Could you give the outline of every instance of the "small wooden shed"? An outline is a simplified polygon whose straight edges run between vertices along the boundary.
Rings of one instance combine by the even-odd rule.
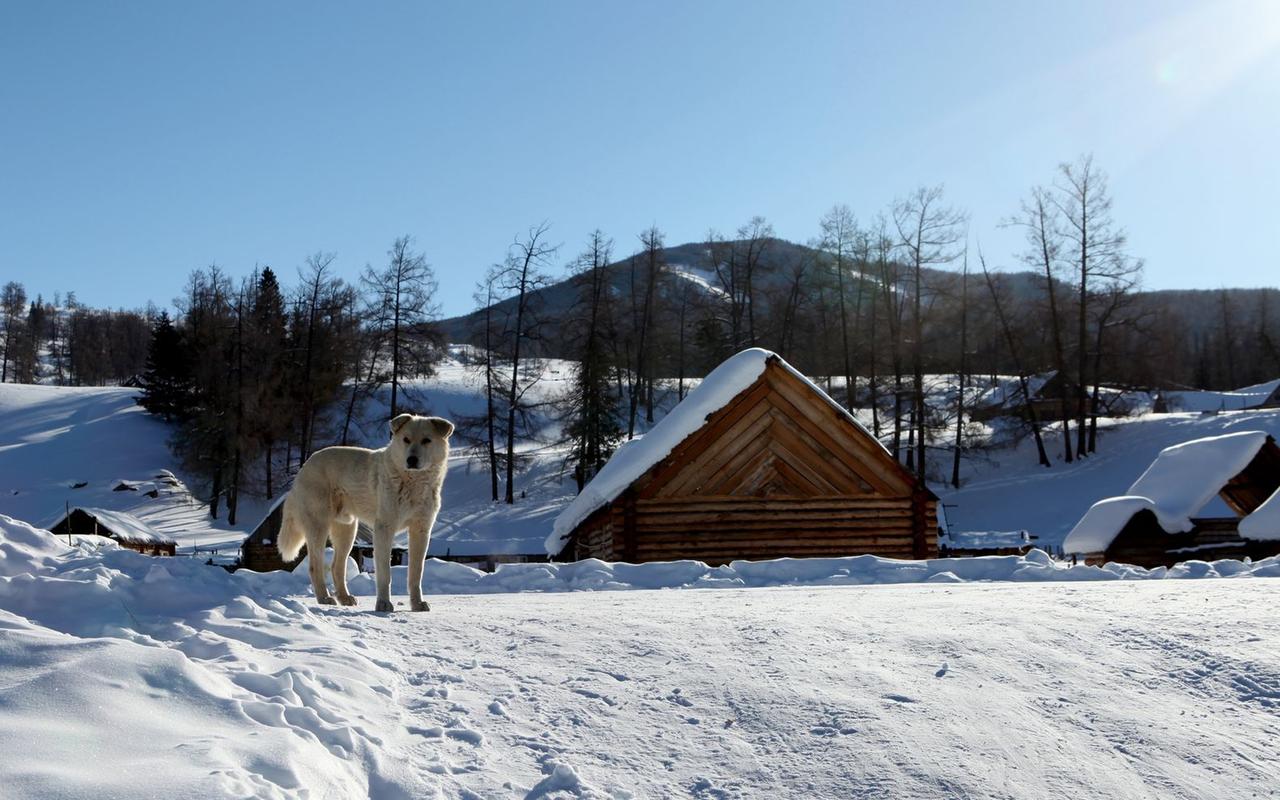
[[[177,544],[173,538],[161,533],[131,514],[99,508],[73,507],[66,515],[48,530],[59,536],[84,536],[95,535],[112,539],[124,547],[146,555],[159,556],[175,556]]]
[[[305,556],[305,545],[297,558],[290,562],[285,562],[281,557],[277,547],[278,538],[282,522],[283,503],[287,494],[282,494],[272,504],[264,517],[245,539],[241,546],[240,566],[249,569],[260,572],[285,569],[290,571],[299,564]]]
[[[1280,536],[1241,533],[1242,523],[1280,491],[1280,448],[1273,437],[1262,431],[1247,431],[1195,440],[1164,449],[1126,494],[1096,502],[1064,540],[1064,552],[1091,564],[1115,562],[1147,567],[1168,566],[1187,560],[1262,558],[1280,554]],[[1215,496],[1222,500],[1231,516],[1202,516],[1202,512]]]
[[[734,560],[871,554],[899,558],[928,558],[937,554],[937,497],[892,457],[891,453],[842,407],[773,352],[754,348],[735,355],[715,370],[644,437],[624,445],[558,518],[547,544],[548,553],[561,559],[595,558],[633,562],[697,559],[717,566]]]
[[[294,561],[286,562],[281,558],[277,544],[282,521],[283,506],[286,493],[274,501],[268,512],[241,545],[240,567],[260,572],[283,569],[292,570],[306,557],[307,549],[305,544]],[[350,554],[362,571],[366,562],[372,559],[373,553],[371,529],[363,523],[359,523],[357,539]],[[394,546],[392,552],[392,566],[407,564],[407,546]]]

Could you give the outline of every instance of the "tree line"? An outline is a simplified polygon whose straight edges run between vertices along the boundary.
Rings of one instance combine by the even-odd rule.
[[[615,242],[599,230],[588,235],[563,284],[551,285],[546,226],[535,229],[515,247],[515,257],[491,271],[476,292],[478,311],[462,329],[485,376],[488,412],[473,431],[490,469],[493,498],[512,502],[512,470],[520,455],[510,446],[537,405],[523,401],[540,377],[537,356],[558,356],[575,362],[574,387],[556,407],[569,470],[581,488],[619,445],[653,422],[656,400],[666,392],[683,399],[689,381],[745,347],[767,347],[825,383],[827,390],[860,418],[919,479],[960,481],[960,458],[986,441],[988,431],[972,424],[970,405],[981,388],[1012,375],[1017,396],[1010,405],[1023,434],[1034,438],[1041,465],[1086,458],[1098,449],[1098,421],[1114,398],[1104,387],[1153,389],[1188,385],[1233,387],[1280,373],[1276,323],[1267,306],[1274,291],[1235,296],[1223,290],[1213,300],[1171,305],[1165,295],[1140,292],[1144,263],[1128,252],[1125,230],[1114,218],[1108,179],[1090,156],[1059,165],[1048,185],[1034,187],[1002,225],[1023,232],[1024,248],[1008,256],[1015,269],[991,267],[963,212],[946,202],[942,187],[920,187],[861,223],[847,206],[836,205],[818,221],[816,236],[804,248],[778,239],[766,219],[754,216],[728,237],[712,229],[697,247],[667,248],[659,228],[642,230],[618,260]]]
[[[533,445],[559,445],[579,489],[599,471],[619,445],[652,425],[663,403],[682,399],[694,380],[734,353],[758,345],[778,352],[855,413],[919,479],[960,481],[960,458],[983,445],[987,431],[971,421],[978,389],[1012,375],[1016,396],[1033,397],[1047,373],[1054,374],[1035,403],[1012,402],[1021,433],[1034,439],[1040,464],[1084,458],[1098,448],[1097,421],[1109,399],[1100,387],[1236,386],[1280,374],[1273,292],[1140,293],[1143,263],[1128,253],[1124,229],[1113,219],[1107,178],[1088,156],[1059,166],[1048,185],[1033,187],[1003,225],[1022,231],[1025,245],[1003,265],[991,265],[962,211],[947,202],[942,187],[920,187],[861,222],[846,205],[835,205],[815,224],[815,235],[804,247],[779,239],[767,219],[755,216],[728,235],[711,229],[699,244],[670,247],[659,227],[648,227],[621,245],[597,229],[565,260],[547,222],[520,234],[476,285],[476,310],[454,340],[481,389],[483,410],[458,419],[460,434],[487,470],[494,501],[516,502],[522,461]],[[429,376],[446,349],[434,302],[435,274],[409,237],[399,238],[380,267],[367,266],[355,284],[337,278],[333,253],[309,256],[289,289],[266,267],[236,282],[217,266],[193,272],[172,316],[155,311],[95,311],[66,300],[28,302],[20,285],[8,283],[1,299],[4,380],[89,384],[140,382],[145,406],[179,424],[173,443],[188,469],[204,477],[213,515],[223,504],[233,521],[241,491],[272,497],[316,446],[358,438],[361,407],[376,394],[389,397],[391,415],[423,404],[408,394],[413,381]],[[542,388],[550,355],[572,360],[570,388],[551,398]]]
[[[220,503],[234,525],[241,492],[274,498],[315,448],[360,438],[362,404],[384,389],[390,392],[391,416],[425,401],[406,392],[405,382],[429,376],[444,347],[433,324],[435,283],[432,269],[407,236],[393,242],[384,267],[367,266],[356,285],[336,275],[334,254],[319,252],[307,258],[291,290],[283,287],[274,271],[266,267],[237,282],[217,266],[192,272],[173,318],[162,312],[154,326],[142,378],[141,405],[178,425],[170,444],[186,469],[206,479],[211,516],[218,517]]]

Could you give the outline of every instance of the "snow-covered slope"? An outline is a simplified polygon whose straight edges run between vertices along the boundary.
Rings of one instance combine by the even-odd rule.
[[[648,565],[513,565],[488,575],[457,564],[430,562],[431,613],[376,615],[357,609],[314,606],[303,574],[227,572],[192,559],[153,559],[113,546],[68,548],[50,535],[0,516],[0,794],[22,798],[199,797],[539,798],[948,796],[1249,797],[1271,792],[1280,757],[1272,744],[1280,691],[1274,648],[1280,623],[1273,610],[1280,561],[1192,563],[1173,571],[1060,567],[1043,556],[901,562],[873,558],[782,561],[712,569],[689,562]],[[392,588],[403,608],[405,569],[396,568]],[[359,575],[352,587],[358,596],[372,593],[371,578]],[[1159,580],[1221,575],[1234,579]],[[703,586],[712,591],[652,591]]]
[[[182,483],[166,473],[175,469],[175,460],[166,443],[171,428],[136,405],[137,390],[117,387],[63,387],[40,385],[0,384],[0,513],[43,526],[51,525],[65,515],[67,507],[93,507],[128,513],[155,530],[176,540],[181,552],[219,550],[233,555],[244,532],[208,517],[207,507],[194,498]],[[242,506],[242,523],[258,517],[252,500]],[[122,483],[132,486],[133,490],[115,491]],[[157,497],[146,496],[153,489]]]

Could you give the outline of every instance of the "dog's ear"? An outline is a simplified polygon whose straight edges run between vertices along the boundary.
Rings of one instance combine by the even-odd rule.
[[[406,424],[411,420],[413,415],[406,413],[397,416],[390,421],[390,429],[393,436]]]
[[[437,434],[446,439],[454,432],[455,428],[453,423],[445,419],[437,417],[432,417],[431,422]]]

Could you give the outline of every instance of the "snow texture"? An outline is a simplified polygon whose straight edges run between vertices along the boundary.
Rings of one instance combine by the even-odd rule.
[[[1238,529],[1242,537],[1255,540],[1280,540],[1280,489],[1277,489],[1266,501],[1251,513],[1241,520]]]
[[[1228,481],[1247,467],[1265,443],[1268,435],[1265,431],[1245,431],[1189,441],[1163,449],[1149,467],[1130,487],[1125,496],[1110,498],[1095,503],[1071,531],[1064,542],[1064,550],[1070,554],[1105,552],[1132,516],[1142,510],[1154,512],[1161,527],[1169,533],[1188,532],[1194,527],[1191,518],[1215,498]]]
[[[1235,797],[1270,793],[1280,758],[1269,744],[1280,705],[1280,677],[1272,652],[1280,622],[1271,611],[1280,560],[1191,562],[1172,569],[1065,567],[1036,550],[1024,557],[896,561],[872,557],[732,563],[508,565],[489,575],[454,563],[427,562],[432,613],[384,615],[311,603],[304,574],[231,572],[189,558],[152,559],[112,544],[68,547],[48,533],[0,515],[0,794],[24,798],[207,797],[531,798],[941,796]],[[406,570],[395,569],[392,590],[403,608]],[[351,588],[365,598],[374,592],[370,576],[357,576]]]
[[[71,512],[81,511],[93,518],[101,525],[108,529],[113,537],[126,542],[140,544],[175,544],[173,538],[160,533],[133,515],[122,512],[90,507],[72,507]]]
[[[560,552],[568,535],[592,513],[611,502],[649,469],[671,453],[679,444],[704,426],[711,415],[723,408],[755,382],[764,371],[769,359],[776,358],[779,365],[804,382],[843,416],[879,444],[847,410],[832,399],[815,384],[774,353],[761,348],[750,348],[726,359],[646,434],[621,446],[601,470],[557,517],[545,544],[546,554],[554,556]]]

